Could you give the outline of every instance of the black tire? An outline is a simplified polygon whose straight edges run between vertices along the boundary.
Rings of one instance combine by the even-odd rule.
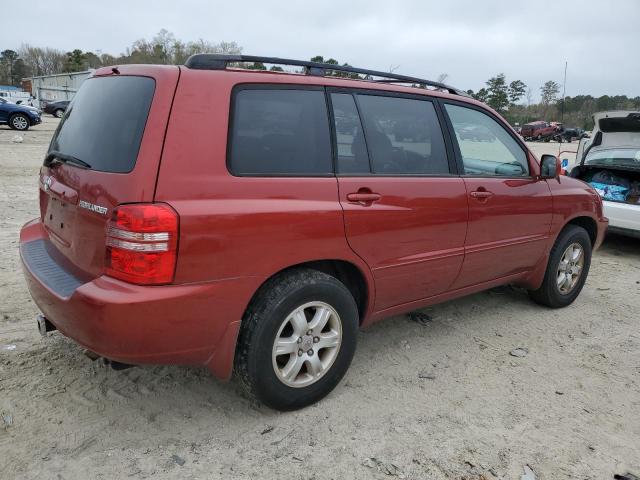
[[[581,227],[574,225],[570,225],[565,227],[558,237],[550,253],[549,260],[545,274],[544,280],[540,288],[536,290],[530,290],[529,294],[534,301],[542,305],[552,308],[560,308],[568,306],[577,298],[581,291],[587,278],[590,266],[592,250],[592,246],[590,238],[586,230]],[[578,244],[583,248],[584,256],[582,270],[580,276],[571,291],[567,293],[562,293],[557,282],[559,265],[565,250],[574,243]]]
[[[358,310],[355,300],[345,285],[330,275],[311,269],[300,269],[282,273],[269,280],[254,297],[243,317],[235,357],[235,372],[250,396],[277,410],[286,411],[302,408],[318,401],[331,392],[344,376],[352,360],[355,351],[359,324]],[[286,384],[276,374],[272,356],[272,349],[282,323],[294,310],[310,302],[323,302],[331,306],[337,313],[341,322],[342,334],[341,344],[333,362],[319,379],[307,386],[293,387]]]
[[[20,131],[27,131],[30,125],[30,119],[25,115],[21,113],[16,113],[9,118],[9,125],[12,129]]]
[[[55,118],[62,118],[62,117],[64,114],[64,110],[62,109],[56,109],[53,114]]]

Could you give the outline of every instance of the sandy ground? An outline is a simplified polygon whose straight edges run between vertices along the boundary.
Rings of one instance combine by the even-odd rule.
[[[390,477],[432,479],[519,479],[528,464],[538,479],[612,479],[614,473],[640,472],[640,335],[638,329],[640,298],[640,246],[637,241],[611,236],[594,259],[587,285],[575,305],[563,310],[547,310],[532,303],[525,294],[505,287],[423,310],[432,318],[423,325],[404,316],[392,318],[361,333],[354,363],[342,384],[325,400],[300,412],[281,414],[251,403],[239,395],[237,384],[216,382],[204,369],[147,366],[116,372],[84,356],[80,347],[56,332],[42,339],[35,326],[36,308],[30,299],[19,269],[17,237],[21,224],[38,215],[36,174],[57,121],[48,116],[43,124],[24,134],[24,143],[12,143],[15,132],[0,126],[0,292],[0,479],[224,478],[371,479]],[[524,346],[529,352],[524,358],[510,357],[510,350]],[[557,144],[534,144],[537,151],[557,152]]]

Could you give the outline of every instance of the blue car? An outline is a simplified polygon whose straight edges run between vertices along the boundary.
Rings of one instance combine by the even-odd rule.
[[[11,103],[0,97],[0,124],[8,124],[13,129],[23,131],[28,130],[29,127],[41,123],[40,111],[33,107],[19,105]]]

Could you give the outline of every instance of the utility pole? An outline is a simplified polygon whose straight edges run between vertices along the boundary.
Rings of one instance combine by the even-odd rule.
[[[561,109],[561,122],[563,123],[564,112],[565,106],[565,100],[566,86],[567,66],[568,62],[566,60],[565,62],[564,76],[563,85],[563,91]]]

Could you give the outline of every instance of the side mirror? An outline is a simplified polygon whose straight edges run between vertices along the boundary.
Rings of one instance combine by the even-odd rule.
[[[540,178],[545,179],[556,178],[560,176],[562,172],[562,165],[560,161],[557,157],[553,155],[546,154],[542,156],[540,164],[541,170]]]

